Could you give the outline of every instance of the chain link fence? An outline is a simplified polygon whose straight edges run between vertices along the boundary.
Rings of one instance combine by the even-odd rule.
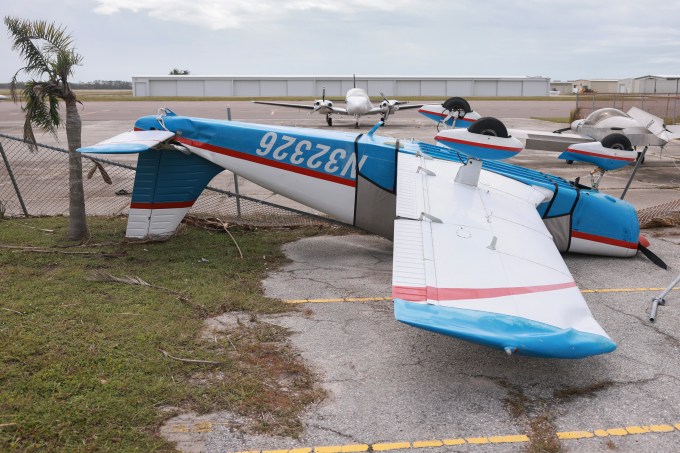
[[[680,122],[680,97],[673,94],[656,95],[591,93],[589,94],[577,94],[576,99],[576,104],[575,119],[580,119],[586,117],[595,110],[603,108],[615,108],[625,112],[633,106],[650,113],[663,119],[666,124],[674,124]]]
[[[68,151],[57,147],[39,144],[36,152],[21,138],[0,134],[0,217],[43,216],[68,215]],[[201,217],[216,217],[225,222],[259,226],[309,226],[339,223],[325,217],[225,190],[209,185],[191,209],[189,214]],[[114,216],[126,214],[128,210],[135,177],[135,166],[97,157],[83,158],[84,185],[87,215],[92,216]],[[104,169],[111,183],[107,183],[92,161],[98,162]]]

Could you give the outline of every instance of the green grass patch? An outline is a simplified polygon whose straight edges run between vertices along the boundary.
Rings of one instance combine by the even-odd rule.
[[[0,424],[0,451],[145,451],[172,450],[172,446],[156,434],[164,419],[189,411],[203,413],[226,409],[253,418],[252,431],[294,436],[302,429],[298,417],[307,405],[323,397],[312,376],[287,343],[287,330],[259,320],[258,315],[288,311],[290,306],[263,296],[260,283],[266,273],[284,263],[281,244],[325,231],[314,229],[264,231],[230,230],[243,251],[243,260],[228,235],[189,227],[165,243],[128,243],[124,241],[125,219],[90,218],[91,240],[84,246],[66,241],[67,218],[0,220]],[[238,325],[222,335],[206,338],[200,335],[205,318],[232,311],[246,312],[249,326]],[[91,280],[94,275],[135,276],[154,286],[143,286]],[[177,358],[219,362],[215,364],[178,361],[163,355],[162,350]]]

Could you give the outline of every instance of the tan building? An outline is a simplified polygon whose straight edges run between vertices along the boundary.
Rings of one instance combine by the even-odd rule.
[[[580,79],[572,81],[574,92],[583,92],[589,90],[598,93],[617,93],[619,90],[617,79]]]

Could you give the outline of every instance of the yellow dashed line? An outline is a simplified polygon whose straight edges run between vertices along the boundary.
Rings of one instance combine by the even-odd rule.
[[[529,437],[525,435],[512,435],[508,436],[493,436],[488,438],[491,443],[516,443],[529,442]]]
[[[353,302],[361,302],[384,301],[390,301],[393,299],[390,297],[366,297],[364,298],[347,298],[325,299],[300,299],[284,300],[285,303],[292,304],[315,303],[330,303]]]
[[[569,432],[557,432],[558,439],[562,440],[577,439],[590,438],[594,437],[594,433],[587,431],[573,431]]]
[[[387,442],[371,444],[354,444],[331,446],[320,446],[308,448],[266,450],[255,450],[236,452],[237,453],[344,453],[375,451],[388,451],[427,448],[436,448],[444,446],[468,445],[477,445],[497,443],[522,443],[532,441],[528,435],[515,435],[460,438],[454,438],[439,440],[423,440],[411,442]],[[680,423],[672,424],[667,424],[640,426],[635,425],[590,431],[572,431],[558,432],[557,437],[561,440],[577,440],[598,437],[640,435],[654,433],[667,433],[680,431]],[[220,427],[221,423],[201,422],[188,425],[178,424],[171,427],[171,432],[186,433],[203,433],[210,432],[215,425]]]
[[[475,437],[473,438],[468,438],[464,439],[466,440],[468,444],[485,444],[489,443],[489,439],[485,437]]]
[[[430,441],[419,441],[413,442],[413,448],[422,448],[439,447],[443,446],[443,442],[438,440],[432,440]]]
[[[411,447],[411,444],[408,442],[395,442],[393,443],[381,443],[373,444],[372,447],[373,451],[387,451],[392,450],[407,449]]]
[[[338,298],[316,299],[296,299],[284,300],[285,303],[290,304],[319,303],[331,303],[360,302],[391,301],[393,297],[366,297],[358,298]],[[607,288],[603,289],[584,289],[580,292],[584,294],[601,293],[620,293],[643,292],[656,292],[665,290],[665,288]],[[680,287],[676,287],[672,290],[679,290]]]
[[[445,439],[443,440],[443,444],[447,446],[452,446],[465,444],[465,440],[461,438],[456,438],[454,439]]]
[[[423,448],[435,448],[456,445],[475,445],[530,442],[531,438],[523,433],[518,435],[500,436],[475,437],[444,439],[422,440],[412,442],[385,442],[369,444],[332,445],[307,448],[296,448],[289,450],[252,450],[236,452],[237,453],[345,453],[372,451],[390,451]],[[559,440],[571,440],[588,439],[596,437],[623,436],[648,434],[653,433],[667,433],[680,431],[680,422],[672,425],[656,425],[640,426],[634,425],[621,428],[597,429],[593,431],[565,431],[556,433]],[[177,433],[206,433],[212,431],[213,427],[223,423],[199,422],[189,425],[178,424],[171,427],[171,431]]]

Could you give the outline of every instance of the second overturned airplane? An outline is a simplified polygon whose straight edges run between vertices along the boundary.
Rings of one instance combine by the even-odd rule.
[[[346,107],[344,108],[334,106],[332,101],[325,98],[325,86],[323,89],[322,98],[314,101],[313,105],[305,104],[298,104],[268,101],[253,101],[254,103],[304,109],[310,110],[310,114],[316,112],[326,115],[326,119],[328,126],[332,126],[332,114],[343,115],[354,116],[355,120],[355,127],[359,128],[359,117],[366,115],[371,115],[380,114],[383,123],[387,121],[388,117],[393,113],[399,110],[419,108],[423,106],[422,104],[408,104],[408,101],[402,101],[391,99],[387,99],[381,91],[380,94],[384,99],[377,107],[372,104],[366,90],[355,87],[347,91],[345,99]]]

